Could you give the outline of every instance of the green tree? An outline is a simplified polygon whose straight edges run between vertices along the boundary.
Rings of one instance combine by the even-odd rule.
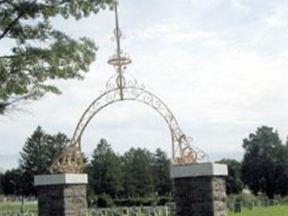
[[[258,194],[258,192],[264,192],[269,198],[273,198],[276,193],[277,193],[279,186],[278,182],[282,175],[284,175],[283,164],[285,163],[282,159],[288,156],[288,155],[284,155],[282,143],[277,132],[271,127],[263,126],[257,129],[256,133],[251,133],[248,138],[243,140],[243,147],[245,151],[243,162],[243,180],[245,184],[247,184],[254,194]]]
[[[168,159],[167,154],[160,149],[157,149],[156,152],[153,157],[154,159],[154,172],[155,170],[154,176],[155,186],[155,190],[158,194],[158,195],[162,196],[171,194],[172,190],[172,182],[170,176],[170,160]]]
[[[57,29],[53,26],[51,20],[56,17],[61,17],[65,19],[72,18],[78,20],[91,14],[95,14],[106,6],[111,6],[114,0],[29,0],[0,0],[0,40],[7,49],[2,48],[0,59],[0,115],[6,110],[18,104],[19,101],[39,98],[48,92],[60,94],[60,90],[55,85],[51,84],[51,80],[62,79],[64,80],[77,78],[81,79],[88,70],[90,64],[94,61],[97,48],[91,39],[84,37],[77,39],[72,38],[64,32]]]
[[[275,172],[277,172],[278,173],[277,178],[275,184],[277,185],[277,189],[276,193],[281,195],[282,196],[287,196],[288,194],[288,141],[287,139],[286,145],[279,147],[278,154],[277,153],[278,157],[276,161],[275,160],[276,166]]]
[[[20,158],[19,162],[20,168],[23,173],[23,177],[25,180],[26,184],[25,188],[24,193],[28,195],[34,191],[33,182],[34,175],[42,174],[46,174],[50,173],[49,168],[52,164],[55,158],[62,152],[69,142],[69,140],[65,134],[59,133],[55,135],[51,135],[46,133],[41,127],[37,127],[37,128],[29,138],[27,138],[26,142],[20,154]]]
[[[238,161],[233,159],[223,159],[219,161],[219,163],[226,164],[228,167],[228,176],[226,180],[226,184],[227,194],[236,194],[240,193],[243,189],[244,185],[242,181],[242,166],[241,162]]]
[[[154,176],[153,161],[153,157],[152,153],[145,149],[136,149],[132,148],[127,152],[123,155],[124,171],[124,184],[125,192],[126,196],[131,197],[145,197],[149,196],[154,193]]]
[[[1,170],[0,173],[0,194],[3,194],[4,192],[4,186],[3,188],[4,180],[4,174]]]
[[[3,191],[5,195],[23,195],[24,185],[25,185],[25,181],[23,181],[23,174],[21,170],[19,169],[10,169],[12,170],[7,170],[4,175],[2,181],[3,187]]]
[[[114,198],[119,195],[120,195],[123,190],[123,177],[122,173],[121,160],[119,156],[115,154],[110,145],[105,139],[101,139],[94,152],[88,169],[90,180],[90,184],[93,190],[96,195],[107,194]]]

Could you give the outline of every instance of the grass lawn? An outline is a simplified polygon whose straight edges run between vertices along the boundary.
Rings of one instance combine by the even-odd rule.
[[[240,213],[229,213],[229,216],[288,216],[288,206],[275,206],[275,207],[257,208],[256,208],[252,210],[244,210]]]
[[[235,213],[229,212],[228,216],[288,216],[288,206],[276,206],[274,207],[266,207],[256,208],[252,210],[244,210],[240,213]],[[20,207],[21,203],[19,202],[13,202],[1,203],[0,201],[0,212],[3,211],[11,211],[20,210]],[[25,203],[25,210],[35,210],[37,209],[37,205],[36,202],[31,202],[29,203]]]
[[[0,203],[0,211],[11,211],[20,210],[21,208],[21,202],[6,202],[4,203]],[[35,202],[28,202],[30,203],[25,203],[24,209],[27,210],[37,210],[37,203]]]

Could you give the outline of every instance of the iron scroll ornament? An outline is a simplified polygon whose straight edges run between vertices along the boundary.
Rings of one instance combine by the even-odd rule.
[[[171,133],[172,147],[172,163],[180,165],[191,164],[195,163],[199,160],[205,158],[206,154],[192,145],[192,139],[186,136],[181,129],[175,117],[169,108],[161,99],[150,92],[145,90],[143,86],[139,86],[137,80],[134,78],[131,79],[125,71],[127,65],[132,62],[128,55],[123,52],[121,48],[120,39],[122,35],[119,26],[118,13],[117,6],[118,4],[116,0],[114,5],[116,27],[114,32],[117,44],[117,52],[108,60],[108,64],[112,65],[116,69],[116,73],[110,78],[106,84],[106,91],[93,101],[83,114],[78,123],[70,144],[67,149],[65,149],[53,163],[49,170],[53,173],[82,173],[84,168],[83,155],[81,151],[81,137],[87,126],[94,116],[104,108],[110,105],[124,100],[137,101],[145,104],[151,107],[161,115],[167,123]]]
[[[114,88],[106,91],[93,101],[83,114],[76,128],[70,145],[54,162],[51,167],[51,173],[82,173],[84,168],[83,159],[83,154],[81,151],[81,137],[87,126],[96,114],[106,107],[110,105],[124,100],[129,101],[137,101],[149,106],[155,110],[163,117],[169,128],[171,134],[172,146],[172,163],[179,165],[192,164],[206,157],[205,153],[192,145],[192,139],[186,136],[181,129],[174,115],[165,103],[158,97],[143,88],[132,86],[127,86],[122,89],[123,99],[119,93],[119,88]]]

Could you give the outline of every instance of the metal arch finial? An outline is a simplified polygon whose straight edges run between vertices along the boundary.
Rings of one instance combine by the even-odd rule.
[[[124,67],[131,63],[132,62],[130,58],[129,58],[127,54],[124,54],[121,48],[121,40],[122,34],[119,25],[118,6],[118,1],[115,1],[114,7],[115,17],[115,26],[114,35],[116,39],[117,48],[116,50],[116,54],[115,54],[108,60],[108,64],[109,64],[115,67],[117,74],[116,83],[119,90],[121,100],[125,99],[124,98],[123,91],[124,86],[125,88],[125,79],[123,75],[124,70],[123,72]]]

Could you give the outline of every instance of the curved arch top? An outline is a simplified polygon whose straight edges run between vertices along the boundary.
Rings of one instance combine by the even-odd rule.
[[[143,88],[133,86],[129,87],[122,87],[122,98],[118,88],[113,88],[105,92],[95,99],[85,111],[79,121],[73,135],[70,146],[61,154],[53,164],[50,170],[55,173],[74,172],[78,173],[82,172],[83,166],[81,147],[81,137],[86,128],[95,115],[107,106],[124,100],[137,101],[149,106],[159,113],[168,125],[171,134],[172,150],[172,163],[181,165],[182,164],[191,164],[204,157],[204,153],[196,148],[191,146],[191,139],[184,134],[179,125],[174,115],[168,107],[160,98]]]
[[[116,74],[109,79],[106,85],[106,91],[93,101],[89,107],[86,110],[78,123],[69,147],[55,160],[51,167],[51,171],[55,173],[81,173],[84,167],[83,162],[83,155],[81,152],[81,137],[85,129],[93,117],[100,111],[111,104],[125,100],[134,100],[148,105],[157,111],[164,119],[168,125],[171,133],[172,147],[172,162],[175,164],[188,164],[195,163],[198,159],[202,158],[206,155],[196,148],[191,146],[191,140],[182,132],[176,119],[172,112],[163,101],[153,94],[139,87],[135,79],[131,80],[127,79],[127,73],[123,74],[127,65],[133,61],[122,51],[120,44],[121,33],[119,25],[117,6],[117,0],[114,7],[116,27],[114,31],[117,45],[117,52],[107,62],[116,68]],[[110,83],[110,81],[115,78],[116,82]]]

